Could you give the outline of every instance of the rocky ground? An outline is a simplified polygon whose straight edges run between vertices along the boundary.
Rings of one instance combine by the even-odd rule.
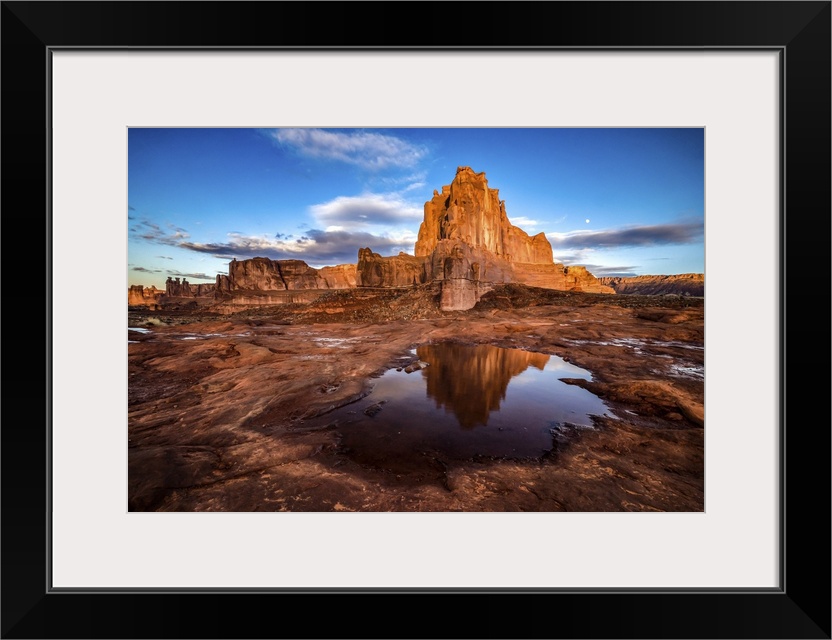
[[[220,315],[206,310],[129,311],[129,325],[147,332],[128,331],[129,375],[128,411],[129,509],[136,511],[698,511],[704,510],[704,304],[701,298],[666,296],[617,296],[570,293],[507,284],[487,294],[472,311],[440,312],[437,286],[427,285],[406,290],[345,290],[328,292],[312,304],[289,304]],[[552,449],[540,458],[474,458],[454,461],[425,451],[417,473],[403,473],[361,462],[345,450],[337,409],[367,397],[379,375],[402,362],[418,344],[443,341],[494,345],[560,356],[592,373],[593,381],[570,380],[603,398],[616,417],[596,418],[594,428],[552,435]]]

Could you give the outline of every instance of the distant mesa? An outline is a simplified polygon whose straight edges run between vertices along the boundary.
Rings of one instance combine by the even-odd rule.
[[[505,200],[499,200],[499,190],[489,188],[484,172],[476,173],[468,166],[460,166],[450,185],[442,186],[424,206],[424,219],[420,227],[414,253],[384,257],[368,248],[359,249],[357,263],[314,269],[301,260],[274,260],[260,257],[230,262],[228,275],[218,275],[214,284],[192,285],[185,280],[168,278],[164,295],[159,296],[158,304],[189,301],[201,304],[224,301],[243,305],[311,302],[323,290],[362,287],[398,288],[439,282],[441,290],[440,306],[442,310],[466,310],[474,307],[482,295],[498,284],[516,283],[556,290],[614,294],[614,289],[596,278],[584,267],[569,267],[554,262],[551,245],[543,232],[531,236],[508,220]],[[138,293],[131,287],[129,301],[138,300]]]
[[[612,287],[618,294],[627,295],[671,295],[704,297],[704,274],[688,273],[673,275],[648,275],[625,277],[601,277],[597,279],[603,284]]]

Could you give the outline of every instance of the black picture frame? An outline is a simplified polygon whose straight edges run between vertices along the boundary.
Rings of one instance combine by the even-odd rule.
[[[306,2],[2,2],[2,138],[3,282],[7,309],[2,444],[2,611],[2,638],[469,637],[676,638],[830,638],[830,485],[829,343],[830,192],[830,2],[568,2],[400,3]],[[621,50],[683,48],[702,50],[766,49],[779,51],[781,66],[781,239],[781,308],[781,583],[773,590],[710,590],[438,591],[434,590],[273,592],[207,590],[203,592],[56,592],[49,587],[49,524],[50,329],[53,318],[49,271],[51,265],[49,179],[49,111],[50,52],[64,47],[98,49],[139,47],[192,49],[268,47],[293,48],[439,48],[490,49],[565,48]],[[806,354],[821,360],[822,375],[805,373]],[[312,621],[301,614],[303,604],[319,612]],[[820,280],[804,295],[806,276]],[[392,617],[397,628],[383,624]]]

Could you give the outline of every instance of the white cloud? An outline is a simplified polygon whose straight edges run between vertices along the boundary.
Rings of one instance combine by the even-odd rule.
[[[266,257],[274,259],[299,259],[305,261],[312,266],[321,266],[356,262],[358,249],[366,246],[384,255],[390,255],[402,251],[412,253],[416,235],[411,232],[396,232],[375,234],[363,231],[329,230],[309,229],[299,238],[280,238],[265,236],[249,236],[237,233],[229,233],[226,242],[212,243],[180,242],[178,247],[199,253],[211,254],[217,257],[228,258],[235,257],[239,258]]]
[[[318,223],[329,228],[337,226],[353,227],[358,226],[411,224],[424,218],[422,208],[401,198],[395,194],[374,194],[370,193],[359,196],[340,196],[328,202],[310,206],[310,212]]]
[[[524,230],[530,228],[539,226],[539,221],[523,216],[518,216],[516,217],[510,217],[510,222],[514,225]]]
[[[393,168],[411,167],[417,164],[427,153],[426,149],[390,135],[360,131],[346,133],[315,129],[278,129],[271,133],[274,139],[283,146],[290,148],[307,157],[340,161],[374,170]]]

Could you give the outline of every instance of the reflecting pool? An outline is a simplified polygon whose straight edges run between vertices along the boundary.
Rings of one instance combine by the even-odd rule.
[[[414,456],[465,459],[479,456],[502,457],[540,457],[553,447],[553,430],[569,427],[592,427],[592,415],[612,415],[602,400],[587,390],[562,382],[560,378],[592,378],[590,373],[556,356],[488,345],[471,346],[454,343],[420,345],[415,351],[417,360],[413,366],[391,369],[379,378],[371,394],[359,402],[339,411],[338,419],[344,451],[358,462],[395,470]]]

